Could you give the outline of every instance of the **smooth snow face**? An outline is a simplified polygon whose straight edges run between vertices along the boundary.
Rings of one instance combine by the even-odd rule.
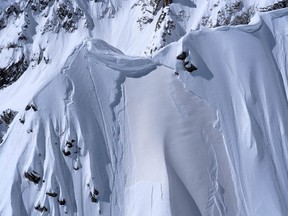
[[[229,214],[233,215],[237,213],[236,201],[229,164],[221,134],[213,126],[217,118],[216,113],[211,107],[198,97],[183,89],[177,77],[166,68],[160,66],[156,71],[138,80],[127,80],[124,86],[126,94],[129,125],[131,129],[131,140],[134,151],[134,162],[135,166],[134,177],[134,184],[128,191],[133,194],[129,202],[135,208],[129,209],[125,215],[148,215],[151,207],[151,215],[207,215],[211,214],[222,215]],[[170,202],[170,213],[166,211]],[[161,199],[158,195],[160,190],[162,194]],[[143,195],[138,199],[139,193]]]
[[[223,133],[225,140],[225,148],[228,152],[235,178],[233,179],[236,186],[236,192],[238,203],[238,215],[285,215],[287,211],[287,178],[286,174],[287,168],[287,139],[286,132],[288,125],[286,120],[288,116],[287,101],[287,58],[288,48],[286,43],[287,39],[287,28],[279,27],[286,24],[288,11],[284,9],[278,12],[266,14],[253,25],[234,28],[223,27],[216,30],[201,31],[187,35],[181,43],[171,45],[156,55],[155,59],[179,71],[184,86],[202,98],[218,111],[219,123],[217,127]],[[189,60],[199,68],[191,75],[184,72],[183,63],[171,57],[171,53],[180,50],[189,51]]]

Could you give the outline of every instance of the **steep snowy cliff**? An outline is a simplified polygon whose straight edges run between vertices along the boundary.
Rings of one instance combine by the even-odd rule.
[[[124,216],[251,215],[285,215],[288,210],[287,166],[288,154],[287,148],[288,110],[287,94],[288,12],[286,1],[162,1],[124,1],[118,0],[96,1],[66,1],[41,0],[35,1],[1,1],[0,28],[0,143],[0,215],[87,215]],[[196,66],[197,70],[190,74],[181,60],[175,58],[184,50],[188,55],[185,61]]]

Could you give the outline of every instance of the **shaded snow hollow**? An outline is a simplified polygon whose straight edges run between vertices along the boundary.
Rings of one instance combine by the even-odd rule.
[[[61,70],[48,65],[39,75],[31,72],[0,93],[2,101],[1,110],[7,107],[19,111],[4,137],[0,149],[0,185],[0,194],[5,194],[0,201],[0,215],[40,215],[64,215],[144,216],[229,215],[256,215],[260,216],[283,215],[287,212],[287,165],[286,132],[288,127],[287,80],[287,8],[277,12],[269,13],[254,21],[253,25],[229,28],[225,27],[213,30],[204,30],[188,34],[180,41],[164,48],[150,59],[128,56],[101,40],[87,40],[80,44],[68,58],[67,49],[57,56]],[[181,64],[175,58],[183,49],[189,52],[189,60],[199,68],[191,76],[184,71]],[[36,107],[28,109],[21,101],[8,99],[14,93],[18,99],[29,93],[23,100]],[[180,72],[179,78],[174,73],[174,68]],[[28,86],[34,82],[33,88]]]

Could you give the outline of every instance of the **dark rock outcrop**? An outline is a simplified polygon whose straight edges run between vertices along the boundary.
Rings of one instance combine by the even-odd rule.
[[[44,206],[42,206],[39,204],[33,208],[37,209],[35,210],[42,212],[40,213],[46,212],[49,210]]]
[[[18,62],[14,63],[13,63],[9,66],[5,68],[0,68],[0,89],[2,89],[10,85],[19,79],[21,75],[25,72],[29,65],[28,64],[28,63],[23,56]]]
[[[26,172],[24,173],[24,177],[28,179],[30,181],[36,184],[38,184],[41,179],[41,178],[37,172],[33,171],[31,172]]]

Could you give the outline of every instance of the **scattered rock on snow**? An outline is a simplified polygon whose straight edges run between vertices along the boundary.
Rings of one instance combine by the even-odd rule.
[[[184,51],[176,57],[178,59],[176,60],[181,60],[183,63],[183,65],[187,72],[188,71],[190,73],[191,73],[196,70],[197,70],[197,67],[191,63],[191,61],[189,59],[189,54],[185,51]],[[174,73],[177,75],[180,73],[176,72]]]
[[[41,178],[37,172],[33,171],[31,172],[26,172],[24,173],[24,177],[28,179],[30,181],[36,184],[38,184]]]
[[[183,60],[182,61],[186,59],[187,55],[187,52],[183,51],[182,53],[177,56],[178,61],[179,60]]]
[[[56,197],[58,194],[54,192],[46,192],[46,195],[53,197]]]
[[[71,152],[70,151],[66,151],[63,149],[62,151],[65,156],[67,156],[71,155]]]
[[[97,199],[99,195],[99,191],[94,188],[92,193],[90,190],[90,194],[91,200],[93,203],[98,203],[98,199]]]
[[[34,208],[42,213],[45,212],[49,211],[48,210],[45,206],[40,206],[40,204],[38,204],[38,205],[34,207]]]
[[[66,200],[64,198],[63,200],[59,199],[58,200],[59,205],[65,205],[66,204]]]

